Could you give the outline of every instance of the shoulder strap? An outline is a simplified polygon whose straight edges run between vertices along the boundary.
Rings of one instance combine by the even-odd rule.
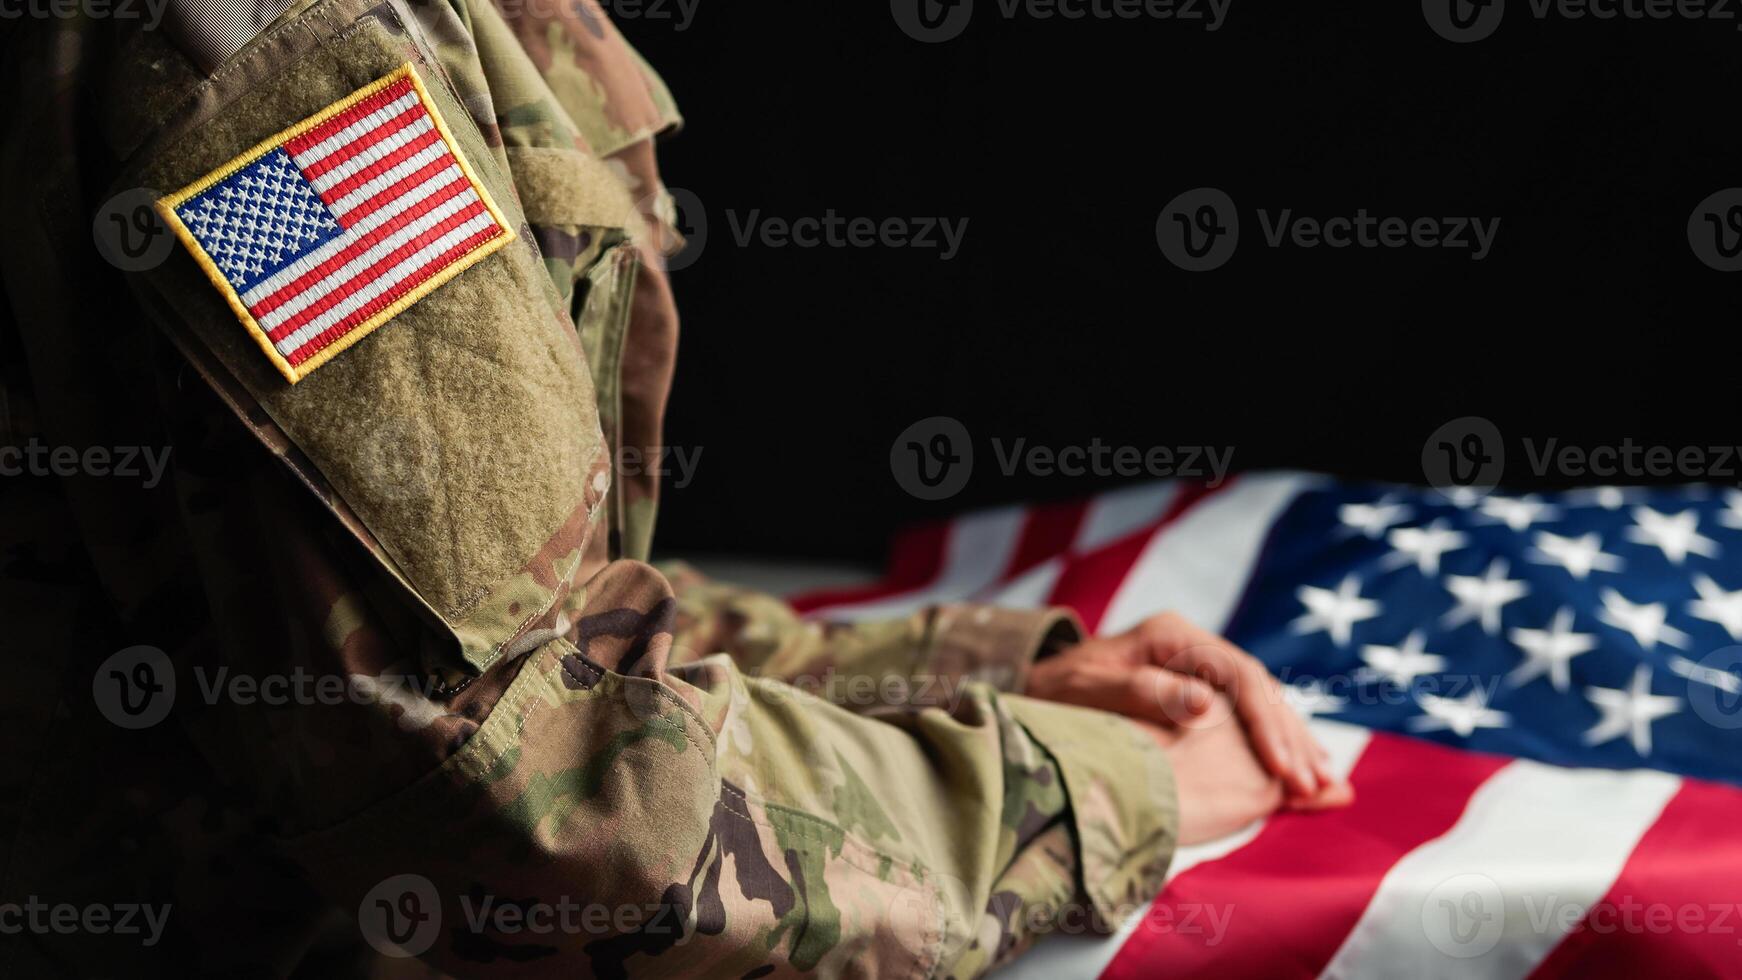
[[[173,42],[198,66],[202,73],[209,75],[259,35],[292,5],[293,0],[170,0],[163,25]]]

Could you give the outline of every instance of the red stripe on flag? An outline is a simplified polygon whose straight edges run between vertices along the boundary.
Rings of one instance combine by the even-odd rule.
[[[414,90],[408,77],[342,111],[318,126],[284,143],[285,151],[294,155],[314,147],[361,119],[377,111],[386,105]]]
[[[351,193],[403,163],[409,158],[442,141],[441,133],[432,129],[365,166],[343,180],[321,192],[322,200],[331,207]],[[349,146],[340,151],[348,158],[354,156],[356,151]],[[409,186],[400,181],[395,181],[394,185],[402,191]]]
[[[1405,855],[1451,829],[1478,787],[1511,760],[1449,749],[1416,740],[1376,733],[1350,775],[1357,801],[1347,809],[1314,814],[1282,813],[1272,816],[1253,841],[1228,855],[1185,870],[1170,883],[1102,975],[1102,980],[1147,980],[1158,977],[1315,977],[1322,971],[1361,917],[1386,873]]]
[[[405,295],[440,270],[501,233],[501,226],[493,224],[442,253],[402,280],[394,287],[306,343],[287,357],[288,362],[294,366],[300,365],[339,338],[347,334],[359,324]]]
[[[1730,787],[1687,780],[1639,842],[1611,889],[1531,975],[1534,980],[1566,978],[1633,978],[1647,976],[1742,976],[1742,883],[1736,872],[1742,865],[1742,838],[1737,835],[1737,818],[1742,815],[1742,791]]]
[[[899,533],[892,543],[885,577],[873,585],[848,588],[815,590],[792,598],[788,602],[796,611],[804,613],[829,607],[860,604],[919,589],[931,584],[942,571],[952,522],[939,522],[919,526]]]
[[[342,214],[335,214],[343,227],[354,227],[375,212],[399,199],[408,189],[416,187],[444,170],[455,166],[455,161],[451,154],[444,153],[418,170],[393,183],[385,186],[374,194]]]
[[[347,246],[293,281],[275,290],[255,304],[251,311],[257,318],[265,317],[352,261],[374,244],[388,238],[407,225],[470,189],[470,183],[458,179],[373,230],[357,242]],[[274,342],[290,332],[281,328],[272,331],[269,336]]]
[[[356,290],[347,287],[354,283],[368,284],[415,254],[418,250],[435,242],[467,221],[487,211],[482,201],[476,201],[407,241],[365,269],[356,273],[347,280],[269,332],[269,337],[275,344],[347,300]],[[364,251],[376,236],[372,235],[352,247]],[[348,322],[354,314],[344,317]],[[407,280],[416,278],[408,275]]]
[[[359,136],[339,150],[302,169],[304,176],[311,181],[335,169],[354,157],[414,124],[426,116],[421,102],[388,119],[379,126]]]
[[[1025,514],[1023,529],[1009,566],[998,581],[1012,578],[1045,561],[1068,553],[1089,508],[1089,500],[1079,500],[1074,502],[1039,505]]]
[[[1233,485],[1233,480],[1214,490],[1207,489],[1200,483],[1181,483],[1179,492],[1161,518],[1147,528],[1129,534],[1087,554],[1072,557],[1067,563],[1053,589],[1050,603],[1074,608],[1090,632],[1095,632],[1119,588],[1156,534],[1160,533],[1200,501]]]

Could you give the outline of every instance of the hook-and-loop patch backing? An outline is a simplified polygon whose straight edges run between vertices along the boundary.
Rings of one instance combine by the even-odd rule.
[[[188,187],[157,202],[159,210],[278,370],[294,384],[444,283],[513,239],[513,232],[463,157],[413,66],[407,65],[254,147]]]

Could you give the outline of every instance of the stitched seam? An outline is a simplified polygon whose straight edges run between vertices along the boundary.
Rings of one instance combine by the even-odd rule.
[[[657,696],[669,701],[683,712],[700,730],[706,738],[711,751],[707,754],[710,768],[714,767],[718,748],[716,735],[700,714],[689,702],[670,691],[660,682],[637,678],[632,678],[627,675],[620,675],[630,682],[638,681],[653,685],[652,689]],[[578,657],[584,657],[576,647],[564,637],[556,637],[554,642]],[[621,690],[608,695],[614,700],[627,704],[627,699]],[[561,659],[557,661],[560,666]]]
[[[536,610],[515,629],[501,640],[479,666],[480,671],[486,670],[498,660],[506,646],[521,635],[532,622],[548,613],[556,605],[560,589],[551,589],[549,593],[549,598],[542,608]],[[577,549],[575,558],[559,579],[562,583],[571,584],[574,575],[585,556],[586,550],[584,546]],[[587,506],[583,497],[582,506]],[[580,653],[576,648],[575,653]]]
[[[603,669],[581,658],[585,655],[576,654],[571,656],[559,658],[559,663],[564,671],[579,682],[591,686],[596,685],[603,680],[605,674]],[[576,673],[570,662],[571,658],[580,667],[592,672],[595,676],[590,678],[583,677]]]

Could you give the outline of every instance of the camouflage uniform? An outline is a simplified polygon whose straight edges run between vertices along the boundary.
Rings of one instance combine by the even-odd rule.
[[[0,477],[0,605],[11,652],[0,791],[0,910],[8,903],[168,904],[167,928],[153,946],[111,930],[44,928],[0,936],[0,976],[790,975],[963,976],[981,974],[1056,924],[1100,927],[1159,887],[1177,827],[1166,757],[1122,719],[1017,696],[1032,657],[1077,635],[1070,615],[943,606],[898,622],[847,627],[804,622],[777,601],[646,564],[657,488],[646,467],[613,478],[612,449],[655,451],[675,347],[676,311],[655,255],[674,244],[651,147],[678,119],[665,89],[591,4],[493,6],[472,0],[304,0],[178,4],[161,30],[85,15],[15,24],[0,171],[7,221],[0,348],[0,446],[173,447],[167,478],[155,486],[108,476]],[[468,160],[519,236],[293,387],[271,371],[185,253],[124,273],[97,258],[92,217],[118,191],[174,189],[407,62],[415,65]],[[128,677],[174,683],[168,720],[135,730],[110,723],[95,692]],[[280,705],[238,695],[234,679],[341,679],[345,697],[305,694]],[[102,669],[115,652],[145,644],[168,652],[160,675]],[[583,910],[556,929],[513,928],[515,917],[557,907]],[[241,32],[213,26],[210,11],[244,7],[269,27]]]

